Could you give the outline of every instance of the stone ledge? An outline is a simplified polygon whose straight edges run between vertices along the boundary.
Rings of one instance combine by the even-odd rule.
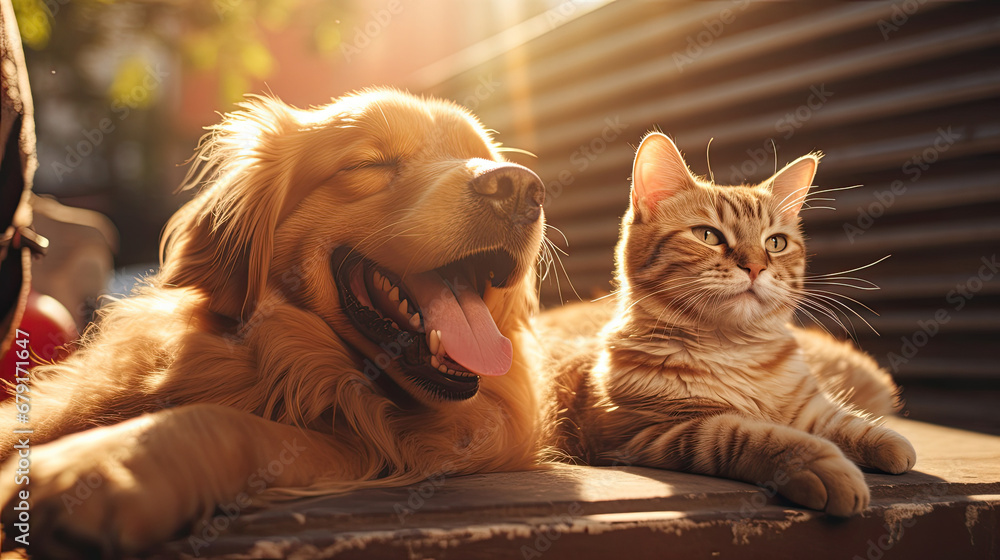
[[[442,559],[513,558],[605,558],[611,555],[633,558],[694,557],[717,558],[799,558],[835,559],[944,558],[1000,558],[1000,437],[893,418],[888,423],[909,438],[919,453],[915,472],[900,476],[871,473],[866,475],[872,490],[872,507],[862,516],[844,520],[796,507],[778,496],[769,497],[755,486],[728,480],[645,468],[598,468],[562,465],[540,471],[478,475],[431,480],[406,488],[364,490],[346,495],[302,500],[243,515],[196,556],[187,538],[167,544],[149,558],[433,558]]]

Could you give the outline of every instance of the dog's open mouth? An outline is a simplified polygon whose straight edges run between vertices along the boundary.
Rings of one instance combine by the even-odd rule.
[[[500,333],[483,299],[488,286],[501,287],[508,281],[515,267],[514,258],[503,250],[478,252],[433,270],[409,274],[403,279],[346,246],[333,251],[332,265],[343,309],[358,331],[381,348],[383,353],[376,361],[381,369],[391,360],[397,361],[410,381],[446,400],[462,400],[470,398],[478,392],[480,376],[501,376],[509,370],[513,356],[512,343]]]

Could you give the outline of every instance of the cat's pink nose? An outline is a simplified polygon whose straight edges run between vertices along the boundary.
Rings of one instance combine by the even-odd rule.
[[[740,268],[747,272],[749,276],[751,281],[755,281],[761,272],[766,269],[765,265],[758,264],[754,263],[749,263],[745,266],[740,266]]]

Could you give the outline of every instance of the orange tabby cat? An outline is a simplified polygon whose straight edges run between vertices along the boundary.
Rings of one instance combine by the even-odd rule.
[[[600,335],[600,351],[585,350],[561,359],[561,445],[571,454],[600,465],[612,461],[705,474],[776,486],[781,494],[799,504],[845,517],[865,510],[870,494],[857,463],[892,473],[906,473],[915,463],[915,451],[905,438],[878,423],[871,414],[886,414],[894,408],[896,391],[887,375],[866,355],[824,334],[792,328],[789,323],[804,294],[805,248],[798,215],[818,165],[818,155],[800,157],[760,185],[722,186],[693,177],[673,142],[660,133],[646,135],[635,157],[630,209],[624,217],[618,246],[616,307]]]

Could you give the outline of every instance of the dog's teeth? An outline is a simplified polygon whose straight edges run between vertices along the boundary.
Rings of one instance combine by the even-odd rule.
[[[391,291],[389,293],[389,298],[391,302],[395,303],[400,301],[399,292],[399,291],[398,287],[393,287]]]
[[[392,321],[390,321],[393,328],[397,330],[400,330],[398,325],[396,322]]]
[[[447,368],[443,365],[439,365],[438,368],[439,371],[443,373],[447,373],[448,372],[448,368]]]
[[[428,337],[428,343],[431,353],[437,355],[440,347],[440,332],[437,330],[432,330]]]
[[[399,312],[405,316],[408,315],[408,304],[407,300],[403,299],[400,303],[398,309]]]
[[[437,346],[439,347],[440,351],[440,355],[446,355],[446,351],[443,339],[443,334],[439,331],[437,331],[437,338],[438,342]]]
[[[419,313],[414,313],[409,320],[409,324],[412,328],[417,329],[419,328],[421,321]]]
[[[442,365],[437,357],[438,356],[432,356],[431,359],[431,363],[432,367],[437,368],[438,368]]]
[[[381,287],[383,277],[377,270],[373,272],[373,277],[374,285],[377,286]]]
[[[459,373],[454,370],[449,368],[448,370],[447,368],[447,373],[451,375],[456,375]]]
[[[383,277],[381,282],[380,287],[383,291],[387,292],[391,289],[391,284],[387,278]]]

